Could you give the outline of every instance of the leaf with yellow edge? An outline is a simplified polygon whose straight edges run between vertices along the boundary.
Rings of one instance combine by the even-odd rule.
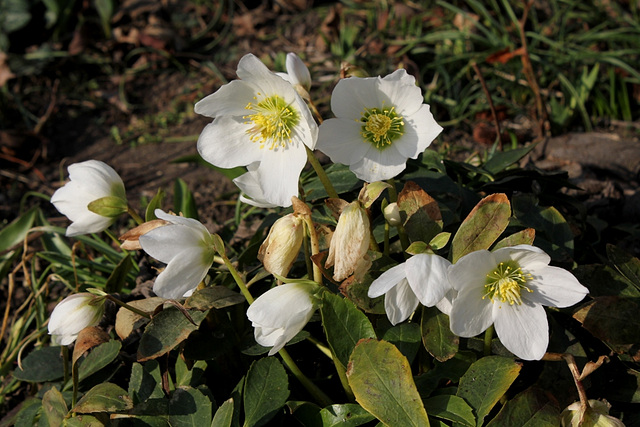
[[[372,339],[363,339],[358,342],[350,358],[346,375],[357,402],[365,409],[385,424],[392,426],[404,426],[429,427],[429,419],[413,379],[410,366],[405,356],[391,343]]]

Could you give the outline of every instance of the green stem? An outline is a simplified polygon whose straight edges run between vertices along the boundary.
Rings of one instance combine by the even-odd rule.
[[[130,206],[127,206],[127,212],[134,220],[138,225],[140,225],[145,222]]]
[[[385,256],[389,256],[389,249],[390,251],[389,244],[389,236],[390,228],[389,223],[385,221],[384,228],[384,241],[383,252]]]
[[[78,364],[76,363],[72,363],[72,380],[73,384],[72,401],[71,406],[73,409],[76,405],[77,401],[78,385],[79,381],[78,374]]]
[[[69,355],[69,350],[68,346],[62,346],[63,366],[64,374],[63,379],[63,383],[65,383],[66,384],[69,378],[69,371],[68,367]]]
[[[305,376],[284,348],[279,351],[279,354],[287,367],[313,397],[320,406],[324,408],[333,404],[332,400],[319,388],[310,380]]]
[[[313,152],[309,148],[305,146],[309,163],[311,164],[318,177],[322,183],[326,191],[330,198],[337,198],[339,197],[337,193],[329,179],[324,170],[315,156]]]
[[[239,288],[241,292],[249,304],[251,304],[255,301],[244,281],[229,259],[224,253],[219,253],[225,265],[228,269]]]
[[[487,356],[491,355],[491,342],[493,337],[494,327],[492,324],[485,332],[484,337],[484,355]]]
[[[105,298],[126,309],[130,311],[148,319],[151,319],[151,314],[147,312],[143,311],[125,303],[111,295],[107,294]]]

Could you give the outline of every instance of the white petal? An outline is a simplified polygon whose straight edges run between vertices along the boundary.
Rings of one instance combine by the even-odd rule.
[[[388,107],[393,106],[398,114],[402,116],[411,115],[415,113],[420,107],[424,100],[421,89],[415,83],[415,78],[407,73],[404,69],[399,69],[381,79],[379,86],[380,91],[388,101],[383,106]]]
[[[336,117],[352,120],[360,120],[365,109],[378,108],[382,108],[382,101],[379,97],[378,87],[380,79],[379,77],[362,78],[354,77],[350,77],[339,81],[332,93],[331,100],[331,109]]]
[[[106,230],[115,220],[115,218],[106,218],[89,211],[86,216],[75,221],[69,225],[65,233],[66,237],[73,237],[73,236],[100,232]]]
[[[240,166],[244,166],[262,159],[263,152],[260,148],[260,145],[251,141],[249,135],[245,132],[251,127],[244,123],[241,118],[222,116],[217,118],[211,123],[204,128],[198,139],[197,146],[198,151],[204,160],[218,167],[225,168],[231,168]]]
[[[282,327],[286,325],[291,315],[297,312],[305,312],[314,308],[310,294],[311,288],[307,285],[294,283],[277,286],[269,290],[257,298],[249,307],[247,311],[247,316],[251,321],[264,327]]]
[[[293,128],[292,137],[295,143],[296,140],[301,142],[311,150],[315,150],[318,137],[318,126],[313,117],[308,107],[301,97],[295,92],[295,102],[292,104],[301,115],[300,122]]]
[[[451,266],[448,273],[449,281],[454,289],[461,291],[467,287],[481,288],[485,285],[486,275],[496,268],[499,264],[492,253],[486,250],[475,251],[460,258],[456,263]]]
[[[443,128],[436,122],[429,110],[429,105],[423,104],[415,114],[404,117],[405,121],[404,135],[393,143],[399,153],[406,157],[415,159],[418,155],[424,151],[441,132]]]
[[[517,262],[523,270],[528,270],[534,268],[546,267],[550,261],[550,256],[540,249],[534,246],[528,245],[517,245],[517,246],[501,248],[493,252],[498,262],[503,262],[509,260],[513,260]]]
[[[526,284],[533,292],[523,292],[522,296],[528,300],[547,306],[562,308],[571,306],[581,301],[588,294],[588,289],[579,283],[573,274],[561,268],[548,266],[543,268],[527,271],[534,279]]]
[[[198,232],[200,236],[204,237],[210,235],[210,234],[206,227],[202,223],[195,219],[166,213],[160,209],[155,209],[154,213],[157,218],[167,221],[173,224],[183,226],[194,230]]]
[[[407,279],[413,291],[423,305],[429,307],[433,306],[443,299],[447,291],[451,289],[447,276],[448,267],[452,264],[447,260],[441,256],[430,254],[419,254],[410,258],[406,263],[406,271]]]
[[[267,97],[277,95],[281,97],[288,103],[294,102],[296,93],[295,90],[291,84],[268,69],[257,57],[252,54],[247,54],[241,58],[238,65],[237,72],[237,76],[248,84],[251,84],[260,95]],[[257,102],[260,102],[260,98],[258,98]]]
[[[288,53],[286,57],[286,67],[288,75],[292,77],[292,83],[301,85],[303,87],[308,90],[311,86],[311,78],[309,70],[302,60],[294,53]]]
[[[406,279],[403,279],[398,285],[390,289],[385,295],[385,309],[388,318],[391,324],[395,325],[409,318],[416,309],[419,303],[419,301],[409,285]]]
[[[462,337],[473,337],[485,331],[493,322],[492,312],[493,310],[493,303],[488,299],[482,299],[484,292],[484,287],[471,287],[459,292],[457,296],[453,301],[453,305],[450,314],[450,323],[451,331],[455,334]]]
[[[453,302],[457,296],[457,291],[451,289],[444,295],[446,296],[435,305],[439,310],[445,314],[450,315],[453,306]]]
[[[406,158],[399,153],[396,148],[392,145],[381,151],[371,145],[364,157],[359,161],[351,164],[350,169],[359,179],[368,182],[372,182],[386,180],[395,177],[406,168]]]
[[[335,118],[326,120],[320,125],[317,146],[317,148],[330,157],[332,162],[350,165],[362,159],[372,145],[365,141],[360,134],[362,124],[350,119]]]
[[[139,237],[139,242],[143,250],[152,257],[164,263],[169,263],[183,252],[197,250],[201,252],[204,248],[203,243],[203,237],[200,231],[193,228],[181,225],[171,224],[156,228]]]
[[[310,310],[303,312],[299,312],[292,315],[287,323],[281,336],[274,342],[273,347],[267,355],[271,356],[280,350],[288,342],[296,336],[305,326],[313,315],[314,310]]]
[[[194,111],[198,114],[210,117],[215,117],[224,115],[237,116],[241,116],[245,115],[247,111],[245,108],[249,102],[253,102],[256,95],[254,87],[240,80],[235,80],[222,86],[215,92],[204,98],[195,104]]]
[[[392,288],[406,278],[405,262],[391,268],[385,271],[376,279],[372,282],[367,293],[369,298],[375,298],[385,294]]]
[[[521,305],[516,304],[510,305],[504,302],[501,306],[497,301],[494,305],[495,329],[498,336],[503,345],[510,351],[518,357],[527,360],[537,360],[541,359],[547,349],[549,338],[548,324],[545,311],[542,306],[532,304],[523,301]]]
[[[84,188],[93,190],[96,199],[107,196],[111,196],[124,197],[124,185],[119,175],[110,166],[103,162],[95,160],[90,160],[84,162],[73,164],[68,167],[70,181],[78,181]]]
[[[269,208],[279,206],[276,204],[270,203],[266,200],[262,186],[260,184],[258,173],[254,170],[250,170],[250,171],[234,179],[233,182],[238,186],[242,193],[239,198],[244,203],[263,208]],[[256,167],[259,163],[255,163]]]
[[[200,247],[193,247],[184,250],[175,255],[171,261],[156,279],[152,290],[159,296],[166,299],[180,299],[185,293],[196,288],[206,275],[213,261],[213,252],[206,253],[204,248]]]
[[[300,174],[307,161],[307,156],[305,148],[300,144],[290,144],[284,149],[280,148],[273,150],[264,149],[263,159],[260,163],[256,171],[258,180],[266,202],[275,204],[284,207],[291,206],[291,198],[298,195],[299,181]]]

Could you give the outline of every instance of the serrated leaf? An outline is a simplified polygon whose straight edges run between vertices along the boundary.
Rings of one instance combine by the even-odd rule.
[[[0,254],[25,240],[29,230],[32,228],[35,218],[39,211],[39,207],[35,206],[14,220],[0,231]]]
[[[126,213],[128,209],[127,201],[117,196],[106,196],[90,202],[87,206],[88,210],[98,215],[109,218],[113,218],[117,217],[123,213]]]
[[[411,363],[415,357],[420,347],[421,341],[421,336],[420,327],[415,323],[406,323],[406,322],[391,327],[384,332],[382,339],[391,343],[397,347],[398,349],[408,360]]]
[[[47,422],[49,427],[56,427],[61,426],[64,419],[68,412],[68,410],[64,399],[61,393],[54,387],[44,393],[42,404],[42,413]]]
[[[441,395],[437,396],[431,397],[424,401],[424,405],[430,417],[434,417],[439,418],[453,422],[460,426],[475,426],[476,422],[472,408],[460,397],[452,395]]]
[[[53,381],[62,378],[64,374],[64,370],[63,359],[61,355],[61,347],[55,346],[53,347],[44,347],[33,351],[26,356],[22,361],[22,369],[18,368],[13,371],[13,377],[21,381],[38,382],[44,382]]]
[[[163,202],[166,196],[166,192],[161,188],[159,188],[155,196],[151,200],[147,206],[145,212],[145,221],[149,222],[150,221],[158,219],[155,214],[155,209],[162,209]]]
[[[461,377],[457,393],[458,396],[466,400],[476,412],[477,426],[480,427],[491,410],[504,394],[517,377],[521,368],[521,364],[516,363],[513,359],[499,356],[489,356],[480,359],[472,364],[466,373]]]
[[[140,340],[137,357],[139,362],[153,359],[162,355],[174,348],[187,338],[191,332],[197,329],[200,323],[206,316],[207,312],[202,312],[195,310],[189,310],[188,312],[195,325],[188,320],[178,309],[172,306],[165,309],[153,317],[147,326]]]
[[[532,427],[554,427],[560,425],[560,411],[555,400],[551,400],[546,393],[539,389],[532,387],[520,393],[512,399],[506,402],[496,417],[491,420],[486,427],[509,427],[513,426]]]
[[[185,301],[185,308],[191,309],[191,308],[203,311],[213,309],[211,308],[220,309],[245,302],[244,296],[223,286],[210,286],[197,291]]]
[[[422,342],[426,350],[439,361],[443,362],[450,359],[457,353],[459,344],[459,337],[452,333],[450,329],[450,325],[449,316],[439,310],[435,307],[423,307],[421,323],[421,330]]]
[[[535,239],[535,230],[531,228],[527,228],[506,237],[497,242],[492,249],[494,251],[501,248],[514,246],[524,244],[528,245],[532,245]]]
[[[102,383],[95,386],[86,393],[78,402],[76,406],[71,410],[74,412],[79,413],[112,412],[125,411],[131,409],[133,405],[132,399],[128,396],[127,392],[115,384],[109,383]]]
[[[105,367],[112,362],[118,355],[122,345],[120,341],[114,340],[110,340],[110,341],[99,345],[91,350],[91,351],[81,363],[78,370],[79,380],[81,381]]]
[[[337,404],[326,407],[320,410],[319,415],[321,419],[322,427],[357,427],[376,418],[359,405],[346,403],[348,404]]]
[[[211,427],[231,427],[233,418],[234,409],[234,405],[233,398],[230,398],[221,405],[216,412],[211,424]]]
[[[174,185],[174,212],[181,213],[184,217],[198,219],[197,206],[196,208],[195,200],[191,191],[190,191],[186,182],[180,178],[176,178]]]
[[[365,409],[385,424],[396,426],[408,426],[425,427],[429,426],[429,420],[421,399],[416,388],[408,361],[392,343],[370,339],[360,340],[356,346],[350,358],[346,375],[357,402]]]
[[[323,292],[323,304],[320,309],[322,320],[328,343],[333,353],[341,364],[346,368],[351,354],[358,341],[363,338],[376,338],[375,330],[364,313],[356,308],[352,302],[346,299],[328,292]]]
[[[244,388],[244,400],[243,398],[245,419],[244,426],[252,427],[265,425],[284,405],[289,395],[287,374],[278,359],[272,357],[268,357],[259,360],[253,363],[248,371]]]
[[[462,223],[453,238],[451,245],[452,262],[454,263],[463,256],[476,250],[488,249],[496,240],[508,226],[511,213],[511,209],[509,201],[505,194],[499,193],[490,195],[482,199],[473,209]]]

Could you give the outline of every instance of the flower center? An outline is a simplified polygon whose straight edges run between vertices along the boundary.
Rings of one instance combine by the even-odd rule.
[[[260,149],[266,145],[270,150],[279,147],[285,148],[287,143],[292,141],[291,136],[292,128],[299,123],[298,113],[281,97],[277,95],[264,98],[259,103],[249,102],[245,108],[252,111],[253,113],[242,117],[247,121],[244,123],[254,125],[246,131],[250,136],[251,141],[260,143]],[[258,100],[255,96],[253,100]]]
[[[365,109],[359,121],[363,123],[361,130],[361,135],[370,143],[380,150],[384,149],[391,145],[396,139],[403,135],[404,125],[403,118],[395,112],[395,107],[388,109],[381,109],[375,108],[369,109]]]
[[[485,293],[483,299],[488,297],[493,303],[495,298],[502,302],[508,302],[510,306],[514,304],[522,305],[521,293],[523,289],[529,292],[534,292],[526,286],[526,282],[532,279],[532,276],[528,273],[523,272],[518,263],[514,261],[508,261],[499,263],[496,269],[490,272],[487,276],[485,287]]]

